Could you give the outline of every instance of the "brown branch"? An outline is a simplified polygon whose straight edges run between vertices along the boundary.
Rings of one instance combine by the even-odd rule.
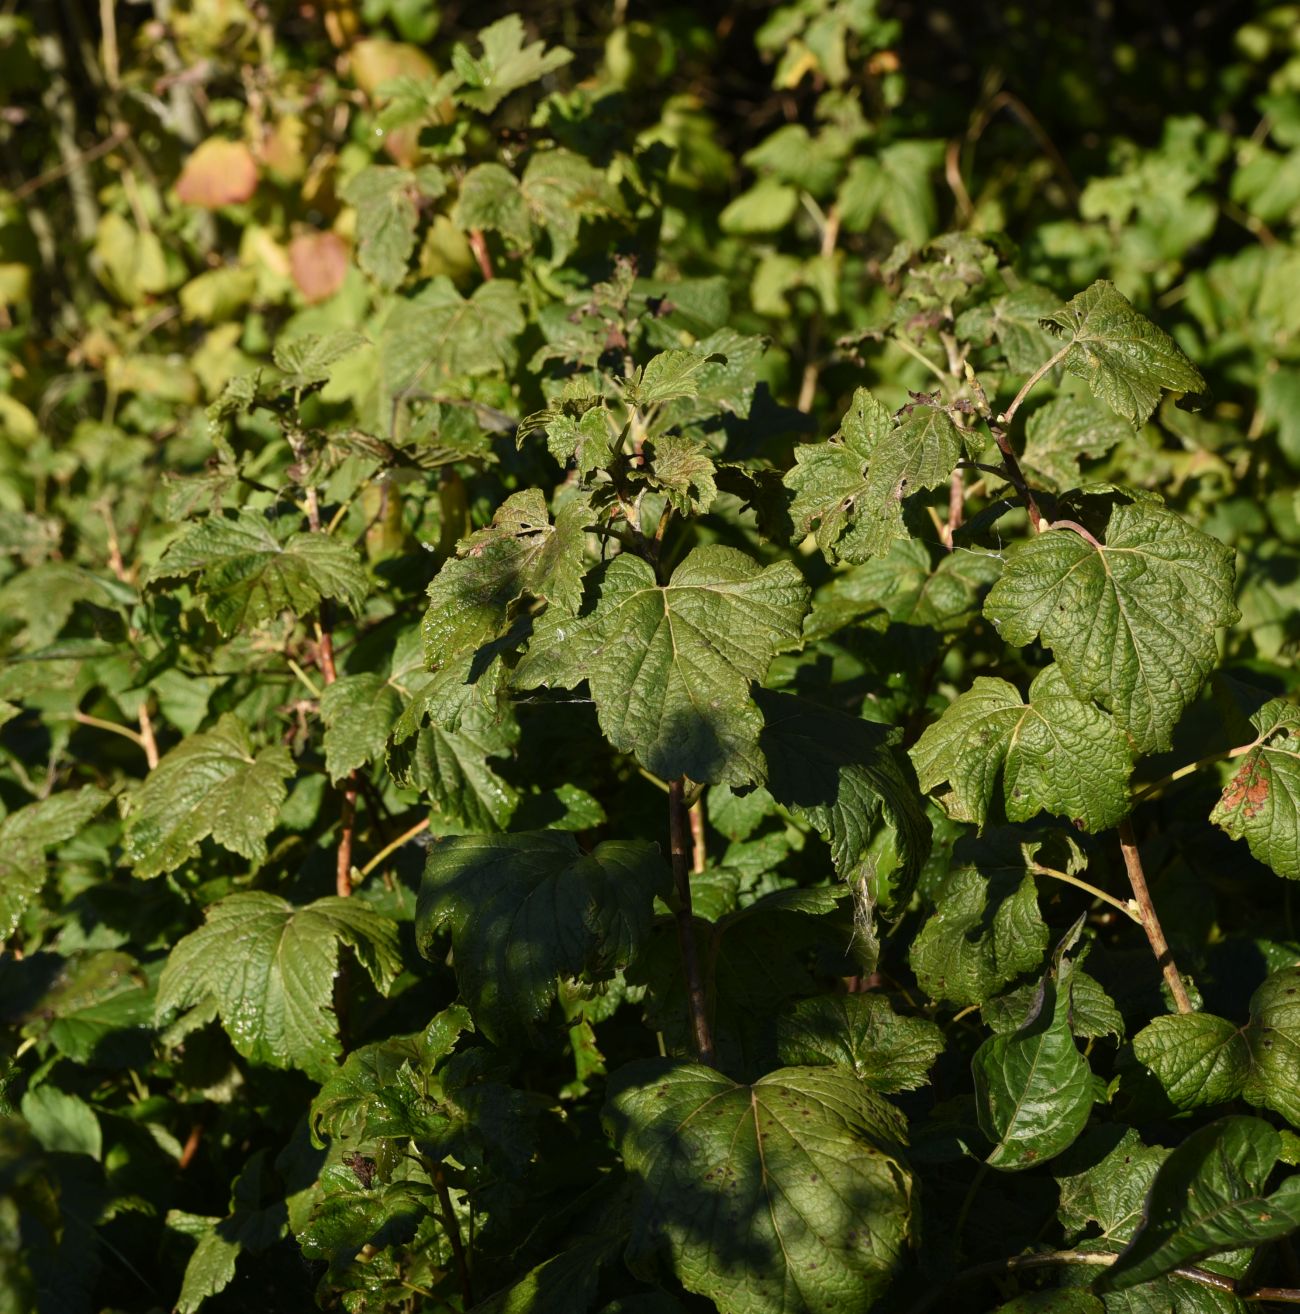
[[[431,1174],[442,1212],[444,1226],[452,1251],[464,1305],[467,1310],[475,1303],[467,1259],[449,1191],[442,1166],[437,1164]]]
[[[159,753],[147,701],[142,701],[137,718],[140,728],[140,743],[145,754],[148,767],[151,771],[159,765]]]
[[[820,307],[811,317],[806,343],[805,361],[797,407],[800,412],[807,413],[811,411],[822,366],[818,358],[824,317]],[[819,255],[824,259],[829,259],[837,245],[841,223],[841,216],[837,206],[832,206],[826,216],[822,229]]]
[[[125,125],[119,125],[111,135],[96,145],[78,153],[73,159],[67,160],[22,184],[11,193],[12,200],[21,201],[48,185],[61,179],[74,169],[93,162],[110,152],[122,143],[129,134]]]
[[[695,942],[690,880],[692,856],[691,828],[684,781],[679,778],[669,783],[669,820],[671,861],[677,897],[676,921],[679,941],[686,976],[691,1020],[696,1049],[700,1061],[710,1066],[717,1064],[709,1020],[707,1002]]]
[[[178,1161],[178,1171],[185,1171],[191,1164],[196,1156],[202,1138],[203,1128],[201,1123],[196,1122],[192,1127],[185,1143]]]
[[[692,873],[699,873],[704,871],[707,861],[707,851],[705,825],[702,799],[697,799],[688,812],[692,839]]]
[[[1019,1255],[983,1263],[964,1270],[946,1282],[933,1287],[911,1307],[908,1314],[923,1314],[939,1302],[952,1287],[982,1278],[1049,1268],[1073,1266],[1110,1267],[1119,1258],[1118,1254],[1092,1251],[1067,1250],[1048,1253]],[[1240,1287],[1235,1279],[1195,1267],[1177,1267],[1169,1274],[1234,1296],[1243,1301],[1300,1304],[1300,1289],[1269,1287]]]
[[[495,275],[485,236],[481,229],[471,228],[468,233],[468,240],[483,277],[487,281],[493,280]]]
[[[1195,1011],[1162,930],[1146,882],[1131,822],[1126,819],[1118,827],[1120,842],[1125,864],[1143,927],[1179,1013],[1186,1014]]]
[[[967,381],[971,389],[977,412],[983,418],[1003,457],[1006,478],[1010,481],[1027,510],[1032,527],[1037,532],[1041,527],[1043,518],[1005,430],[1006,416],[999,417],[998,423],[994,421],[988,399],[983,386],[967,361],[963,367]],[[1031,380],[1021,391],[1022,398],[1035,380]],[[1017,402],[1013,404],[1012,413],[1021,398],[1017,398]],[[1037,377],[1046,372],[1044,368]]]

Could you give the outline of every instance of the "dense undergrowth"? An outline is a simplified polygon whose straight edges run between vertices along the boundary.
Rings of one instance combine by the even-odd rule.
[[[1292,1233],[1300,1221],[1300,946],[1290,882],[1300,878],[1300,10],[1291,5],[983,6],[836,0],[702,7],[315,2],[50,3],[0,12],[0,654],[0,1311],[578,1311],[1227,1313],[1300,1300]]]

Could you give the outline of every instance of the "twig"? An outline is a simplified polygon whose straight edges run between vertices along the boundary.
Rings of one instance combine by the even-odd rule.
[[[692,840],[692,873],[699,873],[705,870],[707,858],[706,833],[702,799],[697,799],[689,808],[689,818]]]
[[[148,754],[142,734],[123,725],[82,712],[78,710],[73,712],[72,719],[80,724],[113,733],[130,740]]]
[[[1025,506],[1033,529],[1039,531],[1042,525],[1042,516],[1004,427],[1005,417],[1000,417],[999,423],[994,422],[985,390],[968,362],[964,364],[965,375],[973,395],[977,411],[984,420],[999,449],[1005,465],[1005,474]],[[1022,391],[1022,396],[1032,384],[1032,379]]]
[[[1251,743],[1209,754],[1179,768],[1145,787],[1134,796],[1134,804],[1158,795],[1171,785],[1217,762],[1234,759],[1248,753],[1262,742],[1258,739]]]
[[[1138,913],[1127,903],[1074,875],[1034,863],[1031,869],[1033,874],[1044,876],[1070,884],[1090,894],[1115,908],[1137,924],[1142,924],[1142,920]]]
[[[178,1170],[184,1172],[190,1165],[196,1156],[202,1138],[203,1128],[202,1123],[196,1122],[192,1127],[185,1143],[178,1161]]]
[[[437,1164],[431,1174],[442,1212],[444,1225],[452,1250],[464,1305],[467,1310],[474,1304],[472,1285],[466,1256],[458,1224],[442,1166]]]
[[[21,201],[48,185],[66,176],[73,168],[92,163],[122,144],[129,134],[126,125],[119,125],[111,135],[96,145],[78,153],[73,159],[64,162],[25,182],[13,190],[11,196],[14,201]]]
[[[1018,410],[1034,386],[1052,369],[1062,362],[1073,344],[1067,343],[1032,374],[1023,385],[1006,411],[998,416],[998,423],[1009,427]]]
[[[690,880],[692,855],[691,833],[684,781],[679,778],[669,783],[669,811],[670,853],[677,897],[676,924],[687,982],[688,996],[695,1045],[700,1062],[710,1066],[716,1066],[715,1050],[708,1017],[707,1000],[700,971],[694,933]]]
[[[1098,550],[1103,550],[1103,545],[1092,533],[1079,523],[1068,519],[1052,521],[1046,528],[1051,529],[1062,529],[1071,531],[1082,537],[1092,546]]]
[[[963,523],[965,490],[963,470],[960,465],[953,470],[950,481],[948,518],[943,530],[943,540],[946,547],[951,551],[954,543],[954,535]]]
[[[963,1271],[946,1282],[933,1287],[910,1308],[907,1314],[923,1314],[937,1304],[952,1287],[982,1278],[1056,1267],[1074,1266],[1111,1267],[1119,1257],[1117,1253],[1066,1250],[1039,1254],[1018,1255],[979,1264]],[[1300,1304],[1300,1289],[1268,1287],[1240,1288],[1234,1279],[1197,1267],[1177,1267],[1170,1274],[1231,1295],[1246,1301]]]
[[[945,178],[957,201],[957,220],[960,225],[965,225],[970,220],[974,208],[962,176],[960,159],[961,149],[961,142],[953,138],[948,144],[945,154]]]
[[[151,771],[159,765],[159,754],[147,701],[142,701],[139,709],[138,718],[140,729],[140,742],[145,754],[148,767]]]
[[[1138,849],[1130,821],[1126,819],[1120,823],[1118,830],[1124,861],[1137,904],[1141,922],[1179,1013],[1186,1014],[1194,1011],[1193,1007],[1161,927],[1146,883]]]
[[[485,236],[481,229],[471,228],[468,233],[468,241],[484,279],[489,282],[494,279],[495,275]]]
[[[903,336],[896,335],[888,339],[928,368],[939,379],[946,385],[949,381],[948,377],[943,370],[926,356]]]
[[[394,852],[428,829],[430,825],[430,819],[426,817],[393,840],[372,857],[360,871],[361,877],[366,877],[378,867]]]
[[[818,357],[824,317],[820,304],[810,320],[806,344],[805,362],[796,409],[803,413],[811,411],[822,366]],[[842,219],[838,207],[833,205],[827,213],[822,226],[819,253],[821,258],[828,259],[833,255],[838,239]]]

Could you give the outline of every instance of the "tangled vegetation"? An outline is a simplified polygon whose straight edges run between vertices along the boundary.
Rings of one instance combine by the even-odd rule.
[[[1300,12],[1294,4],[1067,6],[819,0],[717,6],[465,5],[434,0],[57,0],[0,11],[0,650],[0,1310],[550,1314],[1048,1312],[1226,1314],[1300,1302],[1300,943],[1290,885],[1300,870]]]

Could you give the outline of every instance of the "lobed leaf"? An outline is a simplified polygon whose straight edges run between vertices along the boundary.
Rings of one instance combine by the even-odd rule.
[[[1085,380],[1094,396],[1139,428],[1153,412],[1163,389],[1200,396],[1206,389],[1204,378],[1173,339],[1133,308],[1130,302],[1108,280],[1099,280],[1052,315],[1042,318],[1043,327],[1067,342],[1063,362],[1067,370]]]
[[[1064,816],[1086,831],[1097,832],[1115,826],[1129,811],[1128,779],[1133,765],[1128,739],[1112,717],[1073,695],[1057,665],[1042,670],[1032,683],[1027,704],[1009,681],[977,676],[973,687],[950,704],[910,751],[923,791],[932,792],[947,782],[948,788],[937,797],[952,818],[985,825],[998,777],[1002,777],[1006,817],[1013,822],[1029,821],[1043,810]]]
[[[894,1109],[847,1072],[831,1068],[782,1068],[750,1085],[738,1085],[714,1069],[652,1060],[630,1064],[613,1075],[604,1120],[630,1173],[642,1188],[628,1258],[634,1268],[649,1267],[660,1256],[687,1290],[712,1300],[723,1314],[782,1314],[831,1306],[848,1314],[865,1314],[881,1296],[901,1258],[911,1229],[911,1175],[902,1157],[904,1121]]]
[[[297,1067],[321,1082],[331,1073],[340,1049],[332,1006],[340,943],[348,945],[379,990],[386,992],[402,969],[395,924],[357,898],[327,897],[299,907],[265,891],[232,894],[207,908],[205,925],[183,938],[171,952],[159,982],[155,1016],[160,1023],[181,1010],[213,1001],[235,1049],[252,1062],[280,1068]]]
[[[985,600],[984,612],[1006,641],[1022,646],[1037,638],[1051,650],[1070,690],[1083,702],[1093,700],[1112,713],[1140,753],[1168,748],[1178,718],[1200,690],[1217,661],[1217,630],[1240,619],[1233,601],[1233,551],[1159,505],[1145,502],[1117,506],[1111,513],[1104,543],[1092,541],[1070,528],[1053,528],[1007,551],[1003,573]]]

